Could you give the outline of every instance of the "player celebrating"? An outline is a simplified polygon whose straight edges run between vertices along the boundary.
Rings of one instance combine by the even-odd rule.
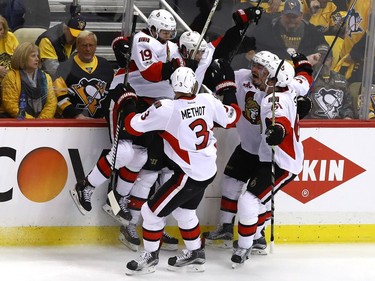
[[[241,194],[238,200],[238,216],[239,220],[238,225],[238,244],[235,245],[233,254],[231,258],[234,267],[244,263],[247,258],[252,246],[258,222],[258,217],[261,204],[267,203],[271,198],[271,193],[275,194],[280,189],[296,177],[302,169],[303,155],[303,149],[302,144],[299,140],[299,126],[297,110],[297,97],[298,93],[294,90],[288,87],[293,80],[295,73],[292,65],[282,60],[275,60],[270,62],[260,71],[257,78],[258,88],[263,91],[265,95],[259,93],[255,95],[255,99],[260,106],[261,136],[261,140],[258,153],[260,161],[254,176],[250,179],[245,192]],[[275,176],[273,182],[271,174],[273,164],[275,168]],[[274,149],[274,158],[272,157],[271,149]]]
[[[159,246],[165,224],[165,217],[172,213],[178,224],[187,249],[183,251],[182,255],[172,257],[168,260],[169,268],[175,270],[185,266],[192,267],[196,271],[204,271],[205,255],[200,238],[200,232],[199,221],[196,215],[196,210],[203,197],[206,188],[214,179],[216,172],[216,140],[212,131],[214,122],[225,128],[231,127],[237,122],[240,115],[239,109],[236,105],[230,106],[223,105],[220,101],[209,94],[202,94],[196,95],[197,85],[195,74],[190,68],[180,67],[172,74],[171,83],[176,94],[174,100],[165,99],[155,102],[146,112],[128,116],[125,121],[125,127],[128,132],[137,135],[150,131],[163,131],[161,134],[164,140],[164,148],[174,170],[173,176],[162,186],[156,192],[142,207],[141,211],[143,219],[143,239],[145,250],[138,259],[130,261],[127,265],[128,274],[153,272],[159,260]]]
[[[239,106],[243,113],[236,127],[240,139],[240,143],[232,154],[227,164],[222,178],[220,183],[222,192],[220,215],[219,219],[220,223],[217,229],[211,232],[204,232],[203,235],[206,239],[207,244],[217,239],[225,247],[232,247],[234,217],[237,212],[237,205],[238,199],[247,181],[253,176],[259,164],[259,159],[258,152],[261,139],[260,133],[260,106],[254,98],[256,94],[261,95],[266,95],[259,87],[262,85],[261,79],[266,65],[273,61],[278,60],[277,56],[267,51],[261,51],[256,54],[253,59],[251,69],[242,69],[235,72],[235,79],[237,88],[236,97]],[[296,76],[288,87],[294,89],[301,95],[305,95],[309,88],[311,81],[312,67],[303,54],[298,54],[292,57],[296,71]],[[257,230],[254,237],[254,243],[252,249],[252,253],[257,254],[266,254],[265,250],[267,246],[263,231],[267,220],[270,216],[270,208],[264,205],[260,205],[260,210]],[[228,68],[225,63],[221,62],[216,68],[217,79],[223,80],[223,77],[228,77]],[[307,107],[307,111],[311,107]]]

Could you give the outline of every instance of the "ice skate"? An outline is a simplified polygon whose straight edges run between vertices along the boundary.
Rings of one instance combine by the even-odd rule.
[[[232,264],[232,268],[234,269],[239,267],[243,265],[245,261],[249,258],[249,253],[251,252],[251,248],[247,249],[242,248],[238,246],[238,241],[234,241],[233,246],[233,253],[231,258]]]
[[[138,250],[139,245],[140,247],[141,242],[136,231],[136,225],[134,224],[128,224],[130,225],[120,227],[120,231],[119,240],[132,251],[137,252]]]
[[[84,180],[77,182],[74,189],[70,190],[70,193],[72,198],[80,212],[84,215],[86,215],[92,208],[91,201],[91,197],[93,193],[94,189],[94,188],[89,182],[86,177]]]
[[[163,233],[161,247],[162,250],[172,251],[176,251],[178,249],[178,245],[179,241],[177,238],[173,237],[166,232],[164,231]]]
[[[254,255],[267,255],[267,250],[266,252],[267,244],[265,237],[260,237],[259,239],[255,239],[253,242],[253,245],[251,250],[251,254]]]
[[[168,270],[175,271],[181,270],[182,269],[186,269],[187,271],[194,272],[203,272],[205,269],[204,264],[206,260],[205,257],[205,253],[203,248],[195,250],[190,251],[186,249],[183,250],[181,255],[172,257],[168,259]]]
[[[124,196],[122,196],[115,191],[109,193],[108,196],[109,198],[111,193],[114,198],[114,202],[116,206],[120,209],[119,210],[115,215],[114,209],[115,207],[112,206],[111,202],[110,198],[103,207],[103,210],[109,215],[115,219],[120,223],[124,225],[128,225],[132,217],[129,209],[128,208],[128,204],[130,195]]]
[[[140,256],[140,257],[127,263],[127,266],[126,275],[142,274],[146,274],[155,272],[155,266],[158,264],[159,260],[159,251],[150,252],[144,251],[143,251]]]
[[[209,232],[203,232],[202,234],[205,239],[206,245],[212,245],[224,248],[231,248],[232,246],[233,234],[233,224],[229,223],[224,223],[223,225],[219,225],[216,230]]]

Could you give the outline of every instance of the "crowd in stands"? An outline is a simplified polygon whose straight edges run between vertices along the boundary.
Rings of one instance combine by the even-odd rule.
[[[113,72],[102,70],[110,66],[106,60],[95,55],[97,40],[94,33],[84,33],[84,39],[78,35],[87,26],[83,15],[76,15],[50,28],[50,14],[48,1],[29,2],[18,0],[9,0],[0,2],[0,43],[0,80],[2,84],[0,104],[0,117],[15,117],[14,112],[10,112],[7,104],[8,96],[13,95],[16,88],[9,88],[5,77],[19,73],[17,77],[23,81],[17,91],[24,91],[26,84],[37,89],[41,87],[39,77],[43,73],[53,81],[57,98],[57,109],[54,116],[58,118],[102,118],[105,105],[105,98],[113,77]],[[316,82],[316,87],[312,88],[311,95],[314,106],[313,111],[307,118],[331,119],[358,118],[360,96],[368,18],[371,5],[370,1],[356,1],[350,16],[346,18],[347,12],[354,1],[322,0],[271,0],[262,2],[261,7],[266,11],[257,25],[252,25],[247,32],[242,48],[247,59],[251,60],[256,51],[267,50],[276,54],[281,58],[288,59],[292,53],[302,53],[307,56],[319,52],[323,57],[330,51],[322,67]],[[46,29],[35,42],[39,59],[38,63],[41,70],[36,71],[34,76],[23,75],[26,69],[12,69],[12,65],[16,65],[13,56],[20,42],[14,32],[21,27],[37,27]],[[214,1],[196,1],[202,14]],[[32,114],[28,114],[26,118],[51,118],[37,110]],[[233,1],[244,6],[257,5],[258,1],[250,0]],[[76,49],[76,44],[90,37],[90,42]],[[199,21],[197,17],[191,25],[199,27]],[[85,53],[88,53],[88,61],[81,60]],[[29,95],[30,104],[34,103],[33,95]],[[85,83],[77,81],[86,76]],[[25,53],[22,64],[28,60]],[[44,94],[40,93],[36,97],[42,96],[50,90],[45,90]],[[315,66],[315,73],[319,73],[319,67]],[[236,69],[236,63],[232,63],[233,68]],[[241,60],[242,66],[247,60]],[[336,83],[339,79],[343,84]],[[346,24],[342,25],[345,18]],[[330,47],[335,39],[335,44]]]

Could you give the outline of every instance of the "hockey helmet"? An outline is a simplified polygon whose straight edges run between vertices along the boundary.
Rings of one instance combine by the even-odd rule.
[[[172,14],[166,10],[162,9],[158,9],[151,12],[147,20],[148,29],[151,31],[152,27],[154,27],[158,37],[161,30],[170,31],[171,33],[171,39],[175,38],[177,32],[176,31],[176,22]]]
[[[279,57],[276,55],[268,51],[261,51],[257,53],[256,53],[252,60],[254,62],[263,66],[265,66],[271,62],[272,61],[279,60]]]
[[[183,45],[186,48],[187,54],[191,54],[196,48],[198,44],[201,35],[198,32],[194,31],[186,31],[180,36],[179,41],[179,45],[181,49]],[[207,43],[203,38],[199,47],[198,51],[204,52],[207,46]]]
[[[293,66],[285,60],[279,60],[281,59],[269,62],[266,66],[265,66],[269,73],[267,80],[271,79],[276,78],[276,82],[275,86],[281,87],[285,87],[289,85],[292,81],[295,75],[295,71]]]
[[[191,68],[185,67],[180,67],[175,70],[171,76],[171,84],[174,91],[175,92],[183,93],[189,96],[195,95],[197,89],[197,85],[196,76],[194,72]]]
[[[122,68],[127,66],[130,62],[131,50],[130,42],[131,42],[130,38],[125,36],[119,36],[114,39],[111,45],[115,55],[117,61],[119,66]]]

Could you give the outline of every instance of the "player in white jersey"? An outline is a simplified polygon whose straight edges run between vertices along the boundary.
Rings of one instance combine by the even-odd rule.
[[[168,169],[163,150],[162,141],[154,136],[152,146],[148,148],[148,161],[140,172],[130,194],[130,199],[129,208],[132,218],[127,226],[120,227],[120,235],[118,239],[133,251],[137,251],[141,242],[136,231],[136,226],[139,221],[141,207],[148,198],[150,190],[154,185],[158,178],[162,185],[172,175],[172,171]],[[224,35],[213,41],[208,43],[203,39],[198,47],[200,36],[199,32],[191,31],[187,31],[182,34],[179,39],[179,52],[184,60],[191,63],[192,57],[196,62],[197,66],[194,67],[199,90],[205,77],[205,72],[210,65],[213,59],[220,57],[229,58],[230,54],[239,43],[241,39],[240,32],[243,27],[243,21],[230,28]],[[178,240],[164,232],[163,239],[162,249],[167,250],[177,250]],[[252,22],[260,18],[261,13],[257,15],[253,14],[243,19]],[[218,81],[223,91],[230,86],[227,81]],[[193,58],[193,54],[196,49],[195,57]]]
[[[195,211],[203,197],[206,188],[213,180],[216,174],[216,141],[212,129],[215,123],[225,128],[233,127],[241,115],[237,105],[230,106],[224,105],[217,99],[210,94],[202,94],[196,95],[197,85],[195,74],[190,68],[180,67],[173,74],[171,78],[172,86],[176,94],[174,100],[164,99],[156,102],[145,112],[128,116],[125,121],[126,132],[137,135],[150,131],[160,130],[164,141],[165,153],[170,161],[174,171],[173,176],[163,185],[153,195],[142,207],[141,211],[143,219],[143,243],[145,250],[138,259],[130,261],[127,265],[127,274],[144,273],[153,272],[159,260],[158,256],[161,237],[165,226],[165,217],[171,213],[177,221],[181,235],[184,240],[186,248],[181,255],[169,258],[168,263],[169,269],[176,270],[186,266],[196,271],[204,271],[205,255],[200,236],[199,221]]]
[[[235,216],[237,212],[237,205],[238,199],[246,183],[254,174],[259,164],[258,152],[261,139],[260,130],[260,106],[254,98],[256,94],[262,95],[266,94],[259,89],[260,81],[258,76],[261,76],[264,66],[272,61],[277,60],[277,56],[267,51],[261,51],[256,54],[253,60],[251,69],[242,69],[235,72],[235,78],[237,89],[236,96],[239,106],[243,113],[236,127],[240,140],[240,144],[236,147],[227,164],[220,185],[222,193],[219,222],[218,228],[211,232],[202,233],[209,245],[214,240],[218,240],[219,244],[225,247],[232,247],[233,227]],[[289,87],[297,90],[299,94],[304,95],[307,93],[311,80],[312,67],[303,55],[299,54],[292,58],[296,68],[296,76]],[[270,217],[270,210],[269,206],[261,205],[256,233],[254,237],[254,244],[252,250],[252,254],[266,254],[265,250],[267,245],[264,235],[264,229],[266,222]]]
[[[271,193],[273,189],[274,194],[296,177],[297,174],[302,170],[303,154],[303,149],[302,144],[299,140],[299,123],[297,111],[297,93],[291,86],[295,72],[292,65],[283,60],[276,60],[269,63],[259,71],[260,76],[256,77],[258,88],[266,94],[257,93],[254,98],[260,106],[261,136],[261,140],[258,153],[260,162],[254,174],[250,179],[245,192],[241,194],[238,200],[238,242],[234,247],[234,251],[231,258],[233,268],[242,263],[247,259],[252,246],[258,223],[260,207],[268,202],[271,198]],[[275,179],[273,183],[271,175],[272,165],[275,167]],[[274,163],[272,163],[272,149],[272,145],[275,152]]]

